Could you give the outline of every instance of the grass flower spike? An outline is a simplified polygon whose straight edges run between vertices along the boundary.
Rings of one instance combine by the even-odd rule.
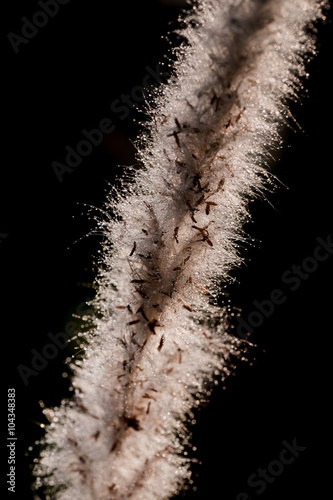
[[[217,282],[228,279],[228,271],[243,262],[239,244],[247,238],[241,228],[248,217],[248,204],[255,196],[261,196],[271,181],[268,167],[277,148],[281,146],[280,130],[289,120],[288,101],[296,99],[306,74],[305,64],[315,51],[314,23],[323,16],[324,2],[308,0],[204,0],[194,4],[184,20],[180,34],[186,40],[177,50],[173,73],[167,85],[161,86],[149,105],[150,122],[138,141],[138,158],[142,167],[121,191],[111,190],[105,212],[116,214],[98,221],[98,228],[105,236],[98,279],[98,292],[93,304],[97,312],[84,359],[75,366],[73,381],[75,396],[47,413],[51,421],[45,436],[45,448],[35,469],[37,488],[43,486],[50,498],[65,500],[159,500],[171,498],[190,480],[190,462],[185,451],[191,447],[187,424],[193,417],[192,411],[207,399],[214,381],[229,374],[228,358],[239,351],[240,341],[228,334],[228,314],[216,304]]]

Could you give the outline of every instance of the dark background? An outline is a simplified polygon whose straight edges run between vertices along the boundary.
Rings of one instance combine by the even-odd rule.
[[[134,2],[108,2],[100,0],[85,3],[73,0],[60,8],[58,14],[15,54],[6,36],[10,31],[20,35],[23,15],[30,19],[39,8],[36,1],[4,2],[7,11],[3,33],[5,69],[3,79],[3,145],[0,190],[1,213],[0,220],[1,290],[4,383],[3,402],[9,386],[15,387],[17,396],[17,494],[8,497],[31,499],[29,466],[34,458],[34,450],[27,457],[28,448],[42,435],[38,423],[45,423],[38,401],[42,400],[46,406],[56,405],[69,394],[68,379],[62,377],[65,357],[73,354],[73,348],[61,351],[39,375],[30,377],[26,387],[16,369],[19,364],[30,366],[33,348],[40,352],[48,341],[47,334],[60,332],[85,301],[94,296],[93,282],[100,235],[85,237],[92,227],[85,204],[102,208],[108,187],[123,170],[122,165],[136,164],[132,142],[139,133],[143,115],[134,110],[123,121],[109,109],[112,102],[141,83],[148,65],[153,68],[164,59],[169,44],[162,37],[174,26],[180,9],[162,4],[157,0]],[[265,499],[325,498],[330,491],[330,460],[331,438],[329,414],[332,319],[331,279],[332,259],[325,262],[294,292],[287,291],[287,300],[252,334],[248,355],[250,362],[237,362],[236,374],[215,391],[210,405],[198,413],[193,439],[201,464],[193,468],[196,490],[180,497],[195,500],[210,498],[234,500],[241,491],[248,492],[251,499]],[[238,282],[224,290],[232,305],[243,309],[242,316],[246,319],[253,308],[252,301],[267,299],[274,288],[283,288],[281,277],[284,272],[313,254],[318,235],[325,240],[331,234],[332,104],[331,62],[332,58],[332,26],[330,19],[319,31],[319,55],[309,67],[308,93],[300,105],[293,105],[292,109],[303,131],[287,132],[287,144],[275,173],[283,185],[267,197],[270,203],[258,201],[252,204],[253,222],[246,227],[254,242],[245,250],[246,264],[232,274]],[[115,132],[105,136],[102,145],[95,148],[72,173],[65,173],[60,184],[50,164],[54,161],[64,163],[67,145],[74,147],[83,138],[81,130],[96,128],[102,118],[110,118],[116,126]],[[279,457],[283,440],[294,441],[307,448],[260,496],[246,484],[249,476]],[[8,467],[5,463],[1,470],[4,477]]]

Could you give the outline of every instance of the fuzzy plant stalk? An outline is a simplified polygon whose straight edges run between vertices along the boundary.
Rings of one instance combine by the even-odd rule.
[[[75,362],[73,380],[74,396],[56,408],[44,410],[50,421],[44,437],[44,448],[34,470],[36,487],[46,491],[47,498],[66,500],[160,500],[170,498],[191,481],[189,451],[191,446],[188,422],[193,418],[193,410],[207,400],[214,385],[230,371],[229,357],[241,351],[240,341],[228,333],[228,313],[216,304],[219,282],[228,278],[229,271],[242,262],[241,246],[247,238],[241,227],[248,218],[248,204],[255,196],[261,196],[272,181],[269,166],[274,151],[281,147],[280,132],[290,118],[288,103],[297,98],[306,74],[306,63],[315,52],[315,22],[323,17],[327,2],[312,0],[204,0],[194,4],[178,28],[184,41],[177,49],[172,78],[149,99],[149,121],[137,144],[140,167],[120,191],[111,190],[105,209],[106,216],[96,219],[96,227],[104,234],[94,307],[97,312],[92,330],[87,336],[87,347],[83,360]]]

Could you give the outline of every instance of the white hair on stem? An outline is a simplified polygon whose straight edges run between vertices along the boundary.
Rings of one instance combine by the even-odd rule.
[[[248,218],[247,205],[253,197],[261,194],[271,180],[267,169],[274,151],[281,146],[279,130],[288,120],[288,100],[296,98],[305,74],[305,62],[315,51],[314,22],[323,16],[327,2],[311,0],[204,0],[193,6],[180,33],[187,40],[176,50],[177,58],[169,83],[160,87],[151,102],[150,123],[138,142],[138,158],[142,166],[131,183],[119,193],[113,190],[106,204],[106,213],[117,213],[96,223],[105,236],[98,280],[98,293],[93,303],[98,312],[83,361],[75,364],[73,382],[75,397],[47,413],[51,421],[45,436],[45,447],[35,468],[36,488],[42,487],[54,499],[107,500],[167,500],[190,481],[190,462],[184,449],[190,446],[187,423],[192,417],[192,410],[207,399],[207,390],[215,381],[228,373],[228,357],[238,352],[241,342],[227,333],[228,322],[226,310],[213,305],[217,291],[216,278],[227,280],[229,270],[242,262],[238,245],[246,238],[241,227]]]

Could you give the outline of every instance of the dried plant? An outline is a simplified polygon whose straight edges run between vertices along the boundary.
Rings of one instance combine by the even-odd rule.
[[[184,42],[177,48],[173,74],[168,84],[161,86],[149,104],[149,125],[138,141],[138,158],[142,167],[120,191],[112,188],[105,210],[108,215],[95,223],[105,236],[98,279],[98,292],[93,304],[97,312],[84,359],[75,365],[73,381],[75,396],[54,409],[45,411],[51,421],[45,436],[45,448],[35,469],[37,488],[43,487],[52,498],[90,500],[119,499],[166,499],[177,493],[190,479],[190,462],[185,451],[191,447],[187,422],[193,418],[192,410],[208,399],[213,385],[229,373],[229,354],[238,354],[240,341],[228,335],[228,312],[215,304],[219,280],[227,280],[230,269],[242,263],[241,244],[247,239],[241,227],[248,218],[247,204],[273,183],[268,168],[274,153],[281,145],[280,131],[290,118],[288,102],[296,99],[306,76],[306,63],[315,52],[315,21],[323,16],[326,2],[310,0],[204,0],[194,5],[183,21],[184,27],[179,30]]]

